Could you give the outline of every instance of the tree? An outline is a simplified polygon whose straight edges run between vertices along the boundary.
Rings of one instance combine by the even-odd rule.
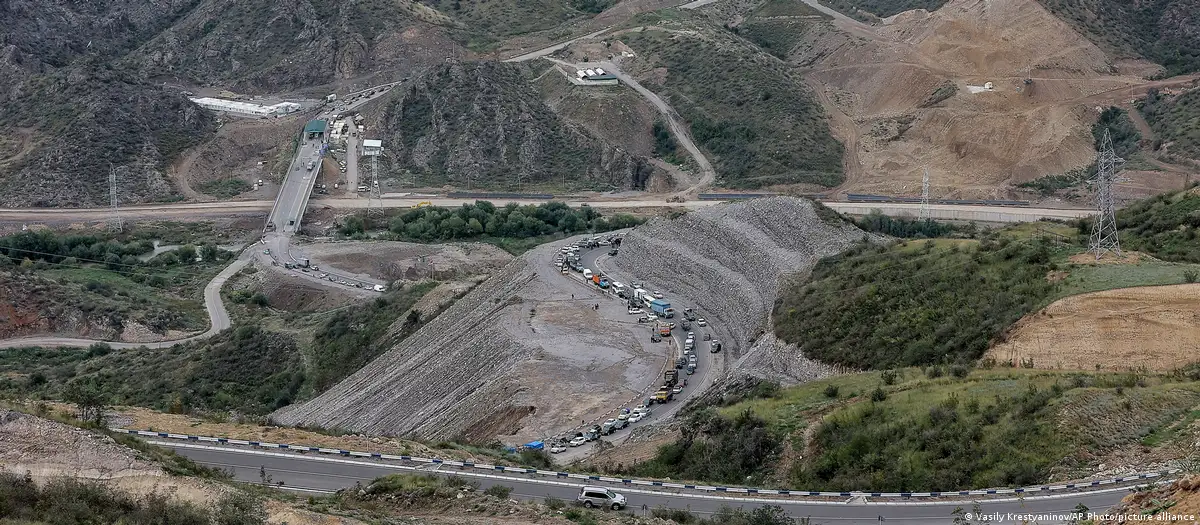
[[[102,425],[106,406],[105,397],[90,383],[85,384],[77,381],[69,384],[65,393],[64,398],[69,402],[76,403],[80,420]]]
[[[200,253],[204,262],[213,262],[219,260],[221,251],[215,245],[207,244],[201,246]]]
[[[175,252],[181,264],[190,264],[194,262],[197,257],[197,250],[195,246],[191,244],[186,244],[175,250]]]

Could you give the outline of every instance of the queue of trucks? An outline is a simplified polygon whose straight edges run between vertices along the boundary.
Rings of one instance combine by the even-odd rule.
[[[659,320],[675,318],[676,311],[660,292],[646,290],[636,281],[630,285],[612,280],[601,272],[581,267],[580,248],[612,243],[616,247],[619,238],[597,243],[595,239],[566,246],[555,258],[555,264],[564,273],[573,270],[580,273],[591,284],[627,301],[630,314],[648,313],[637,320],[641,323],[654,323],[651,328],[652,341],[657,342],[670,337],[676,323]],[[615,418],[608,419],[602,423],[561,438],[568,446],[578,446],[614,432],[649,416],[650,412],[649,406],[656,403],[662,404],[673,400],[675,395],[681,393],[684,386],[679,377],[682,372],[692,376],[697,367],[696,344],[693,332],[688,332],[688,338],[683,351],[673,367],[665,371],[662,385],[642,404],[633,409],[623,408]],[[684,310],[683,329],[690,329],[693,321],[705,326],[703,318],[697,318],[691,307]],[[710,352],[720,351],[720,342],[713,339],[710,343]],[[705,340],[710,340],[706,333]],[[558,451],[557,447],[551,451]]]

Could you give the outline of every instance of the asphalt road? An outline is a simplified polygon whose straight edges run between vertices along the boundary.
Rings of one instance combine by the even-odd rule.
[[[168,341],[145,343],[106,342],[110,347],[118,349],[146,347],[152,349],[167,348],[178,344],[210,337],[231,326],[230,319],[219,292],[226,281],[250,262],[250,258],[246,252],[218,274],[204,289],[204,298],[206,310],[210,320],[210,327],[206,332],[183,339]],[[37,346],[42,347],[57,347],[61,346],[78,347],[86,347],[99,341],[79,338],[68,338],[48,336],[33,336],[0,340],[0,348],[11,348]]]
[[[358,164],[359,156],[358,148],[360,141],[359,132],[352,119],[347,119],[349,136],[347,137],[346,156],[346,182],[344,194],[354,196],[357,192],[357,188],[360,183],[359,168]]]
[[[932,204],[928,207],[933,218],[995,222],[1029,222],[1044,218],[1071,219],[1093,215],[1095,210],[1076,208],[1019,208]],[[183,203],[121,207],[121,216],[127,218],[193,218],[201,216],[230,216],[262,213],[272,209],[272,201],[231,201],[225,202]],[[105,220],[111,217],[111,208],[87,208],[65,209],[34,208],[16,209],[0,209],[0,222],[37,223],[53,223],[86,220]],[[563,201],[568,205],[577,206],[584,204],[600,209],[669,208],[697,209],[726,202],[719,200],[693,200],[681,203],[668,202],[662,198],[624,199],[606,199],[602,197],[595,199]],[[898,203],[856,203],[832,201],[822,201],[824,205],[843,213],[863,214],[876,209],[887,215],[901,215],[918,216],[920,204]],[[432,198],[428,197],[400,198],[384,197],[382,206],[389,208],[409,208],[425,200],[436,206],[457,207],[465,203],[473,203],[476,199]],[[364,209],[368,207],[368,198],[327,198],[312,201],[311,205],[339,209]],[[495,203],[541,204],[545,200],[498,199]]]
[[[462,470],[447,466],[436,469],[369,460],[232,447],[219,447],[172,441],[153,441],[201,464],[230,470],[238,481],[257,483],[261,481],[260,471],[270,477],[273,483],[283,482],[282,488],[310,492],[331,492],[386,475],[407,472],[420,472],[441,475],[454,475],[479,481],[483,488],[497,484],[513,487],[512,496],[527,500],[538,500],[550,496],[569,501],[575,498],[582,483],[576,480],[560,480],[484,473],[477,470]],[[664,507],[686,509],[697,514],[712,514],[724,506],[751,508],[761,505],[779,505],[795,518],[810,517],[813,524],[878,524],[881,516],[885,523],[927,524],[952,523],[954,508],[973,509],[970,501],[855,502],[754,499],[711,493],[653,491],[613,485],[614,490],[627,496],[631,510],[641,515],[643,506],[649,509]],[[1063,517],[1070,513],[1081,503],[1094,511],[1110,507],[1127,494],[1127,489],[1109,489],[1103,492],[1028,497],[1023,500],[1007,499],[980,501],[981,512],[1056,515]],[[1037,519],[1040,524],[1063,523],[1067,520],[1051,518]]]

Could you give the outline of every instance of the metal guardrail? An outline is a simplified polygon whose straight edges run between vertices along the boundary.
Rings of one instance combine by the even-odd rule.
[[[555,198],[553,194],[526,193],[481,192],[450,192],[446,194],[448,198],[464,198],[487,199],[509,199],[532,200],[549,200]]]
[[[139,436],[246,446],[269,449],[278,449],[343,456],[450,466],[500,472],[622,484],[626,485],[656,487],[724,493],[756,494],[801,497],[867,497],[928,498],[1025,494],[1041,494],[1059,491],[1084,489],[1164,477],[1179,473],[1183,469],[1171,469],[1163,471],[1134,474],[1127,476],[1089,482],[996,489],[934,492],[867,492],[855,491],[839,492],[772,489],[699,485],[630,478],[621,478],[538,469],[403,455],[397,455],[290,444],[275,443],[172,433],[114,428],[113,431]]]
[[[1026,201],[1001,200],[959,199],[931,199],[930,204],[961,205],[988,206],[1029,207],[1032,202]],[[851,193],[847,195],[847,202],[862,203],[878,202],[883,203],[904,203],[917,204],[921,203],[921,197],[890,196],[866,194],[855,194]]]

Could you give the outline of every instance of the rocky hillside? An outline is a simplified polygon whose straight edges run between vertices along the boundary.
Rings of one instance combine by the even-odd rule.
[[[570,125],[548,108],[530,82],[532,72],[528,65],[488,62],[459,62],[443,64],[415,80],[409,87],[394,94],[377,119],[385,143],[391,176],[414,177],[419,185],[431,186],[486,187],[511,190],[547,185],[560,189],[565,176],[573,185],[601,189],[644,188],[653,170],[646,160],[598,138],[584,128]]]
[[[399,76],[462,53],[462,48],[447,35],[457,29],[456,22],[427,6],[409,1],[369,0],[354,2],[202,0],[179,21],[149,41],[129,57],[129,63],[147,77],[203,84],[216,84],[239,91],[268,92],[317,86],[386,70]]]
[[[110,65],[110,61],[166,26],[191,3],[180,0],[129,0],[99,4],[71,2],[28,2],[17,0],[0,9],[0,24],[7,28],[0,58],[0,117],[6,124],[0,132],[0,204],[7,206],[81,206],[107,203],[109,166],[118,168],[124,202],[166,199],[174,192],[164,178],[165,162],[184,148],[201,141],[213,128],[212,120],[178,93],[164,91]]]

